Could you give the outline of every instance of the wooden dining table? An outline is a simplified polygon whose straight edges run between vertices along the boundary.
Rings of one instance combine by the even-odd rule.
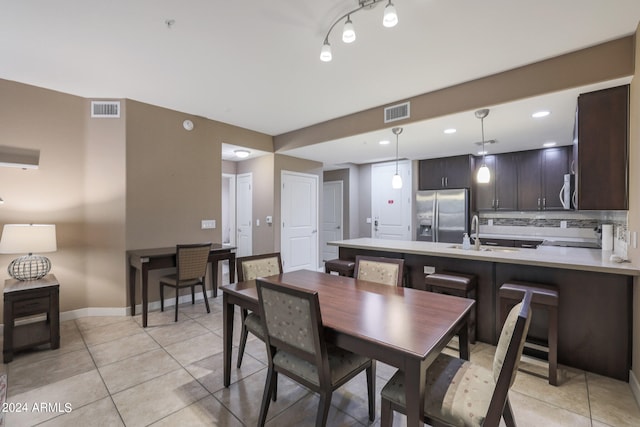
[[[325,330],[325,338],[336,345],[351,351],[374,359],[398,368],[405,372],[407,426],[421,426],[424,405],[426,370],[455,334],[459,336],[461,358],[469,360],[469,340],[467,323],[475,301],[468,299],[407,288],[384,285],[352,278],[305,270],[299,270],[263,278],[273,283],[289,285],[318,292],[322,319]],[[234,309],[235,305],[251,310],[259,310],[255,280],[221,286],[223,296],[224,382],[225,388],[230,385]]]
[[[131,316],[135,316],[135,289],[137,272],[140,272],[141,281],[142,319],[143,327],[147,327],[148,311],[148,273],[150,270],[176,267],[176,256],[177,250],[176,246],[169,247],[129,250],[127,254],[129,266],[129,293]],[[230,282],[235,282],[235,247],[212,243],[208,261],[211,265],[211,283],[213,296],[217,298],[218,282],[217,284],[218,270],[218,263],[225,260],[229,260],[229,274]]]

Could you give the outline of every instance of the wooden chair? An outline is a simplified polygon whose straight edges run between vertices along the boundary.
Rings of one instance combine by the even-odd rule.
[[[355,263],[354,278],[358,278],[364,280],[394,286],[402,286],[404,271],[404,259],[367,256],[357,255]]]
[[[424,421],[433,426],[453,425],[460,426],[498,426],[503,416],[507,427],[515,427],[515,422],[508,397],[508,392],[514,380],[531,319],[531,292],[526,292],[522,301],[511,310],[503,327],[494,357],[492,370],[486,369],[476,364],[441,353],[427,370],[424,410]],[[393,411],[405,412],[404,374],[398,371],[382,389],[381,427],[392,426]]]
[[[366,369],[369,409],[369,418],[372,422],[375,418],[375,361],[326,343],[317,292],[272,283],[264,279],[257,279],[256,283],[267,347],[269,364],[259,418],[258,426],[264,426],[270,402],[277,380],[277,374],[283,374],[319,394],[320,402],[316,418],[316,427],[325,426],[331,403],[332,392],[343,385],[362,371]]]
[[[198,285],[202,286],[204,302],[205,302],[207,313],[211,313],[206,292],[205,283],[205,279],[209,255],[211,248],[211,243],[206,243],[202,244],[196,244],[176,245],[176,273],[164,276],[159,279],[160,291],[161,311],[164,311],[164,287],[167,286],[174,288],[176,292],[175,311],[175,323],[178,319],[178,312],[179,290],[186,287],[191,288],[192,304],[195,304],[195,286]]]
[[[256,255],[237,258],[236,263],[238,281],[254,280],[258,277],[264,277],[282,273],[282,263],[280,253],[269,253],[267,254]],[[237,361],[237,368],[241,367],[249,331],[264,342],[264,332],[262,328],[262,323],[257,313],[250,313],[245,309],[241,309],[242,326]]]

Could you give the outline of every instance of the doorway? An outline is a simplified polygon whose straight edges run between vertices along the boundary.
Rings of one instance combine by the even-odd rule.
[[[327,242],[339,240],[343,240],[343,181],[328,181],[323,183],[323,209],[321,239],[321,257],[323,263],[329,260],[338,258],[338,247],[327,245]]]
[[[252,202],[253,198],[252,191],[252,173],[236,174],[236,220],[237,228],[236,253],[237,257],[249,256],[253,254],[252,239]]]
[[[222,189],[221,196],[222,216],[221,220],[222,224],[222,245],[236,246],[236,175],[232,174],[222,173]]]
[[[412,185],[411,174],[411,164],[409,160],[404,160],[397,163],[397,169],[402,179],[402,189],[393,189],[391,183],[396,170],[396,162],[382,163],[372,165],[372,175],[371,179],[372,187],[371,195],[372,205],[372,238],[399,240],[411,240]]]
[[[319,176],[287,171],[281,171],[281,215],[282,219],[281,246],[281,252],[284,271],[292,271],[302,269],[318,270],[318,188]]]

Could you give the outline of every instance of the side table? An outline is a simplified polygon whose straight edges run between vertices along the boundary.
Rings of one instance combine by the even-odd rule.
[[[27,281],[21,281],[14,279],[5,280],[4,295],[4,334],[3,357],[4,364],[12,361],[14,353],[18,351],[49,343],[52,350],[60,347],[59,308],[59,284],[54,274],[48,274],[42,279]],[[47,319],[30,322],[26,321],[16,326],[16,319],[45,314]]]

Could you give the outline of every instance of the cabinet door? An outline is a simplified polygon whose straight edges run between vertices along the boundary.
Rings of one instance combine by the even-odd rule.
[[[542,150],[542,201],[543,208],[548,210],[557,209],[563,209],[559,196],[564,183],[564,175],[569,173],[570,160],[571,154],[571,147],[560,147]]]
[[[444,167],[444,159],[428,159],[419,161],[419,190],[435,190],[444,188],[444,175],[443,171]]]
[[[476,198],[475,198],[476,210],[495,210],[495,188],[496,178],[495,155],[488,155],[484,159],[488,168],[489,168],[491,175],[490,183],[478,183],[475,177],[477,176],[477,170],[481,167],[483,163],[482,159],[478,159],[476,163],[477,167],[473,177]]]
[[[521,152],[517,154],[517,206],[519,210],[539,210],[543,208],[543,203],[540,189],[541,187],[541,156],[539,150]]]
[[[629,110],[629,85],[582,94],[578,97],[578,169],[577,176],[578,208],[582,210],[628,210],[628,132]]]
[[[455,156],[446,158],[445,167],[445,188],[471,188],[472,183],[471,174],[472,171],[471,166],[471,155],[464,155],[462,156]]]
[[[495,180],[492,175],[492,180],[495,181],[495,210],[517,210],[517,160],[516,153],[507,153],[505,154],[499,154],[495,156]]]

